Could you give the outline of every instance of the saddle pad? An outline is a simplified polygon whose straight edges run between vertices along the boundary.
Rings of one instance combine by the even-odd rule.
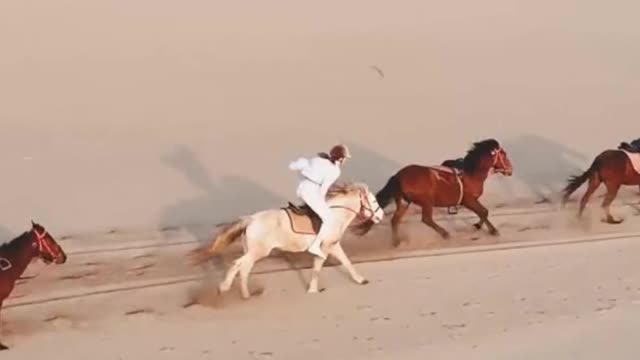
[[[636,172],[636,173],[640,174],[640,153],[632,153],[624,150],[620,150],[622,151],[626,154],[632,164],[633,167]]]
[[[315,216],[302,215],[295,213],[292,209],[288,208],[283,209],[288,216],[290,223],[291,228],[294,233],[300,234],[311,235],[315,235],[319,232],[321,221],[319,217]]]

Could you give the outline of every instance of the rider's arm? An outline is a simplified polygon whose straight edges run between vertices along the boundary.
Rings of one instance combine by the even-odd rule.
[[[332,184],[336,181],[339,174],[338,173],[328,172],[329,173],[325,174],[322,182],[320,186],[320,193],[325,197],[328,191],[328,190]]]
[[[290,163],[289,165],[289,169],[292,170],[302,170],[308,167],[309,165],[309,160],[305,158],[301,157],[296,160]]]

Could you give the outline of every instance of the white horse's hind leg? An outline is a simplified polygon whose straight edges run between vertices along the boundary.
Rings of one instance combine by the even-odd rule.
[[[307,293],[315,293],[319,292],[318,286],[319,276],[320,272],[325,261],[325,260],[317,256],[314,257],[312,273]]]
[[[243,298],[248,299],[251,295],[248,285],[248,279],[253,267],[255,263],[268,256],[272,250],[272,246],[264,244],[248,243],[247,246],[248,251],[240,260],[240,272],[241,290]]]
[[[357,272],[350,260],[345,253],[340,243],[336,243],[331,249],[329,253],[338,259],[338,260],[344,267],[349,273],[353,280],[357,283],[363,285],[368,283],[368,280],[367,280]]]
[[[228,292],[231,287],[234,279],[240,270],[241,268],[241,260],[245,257],[243,256],[235,260],[233,264],[227,272],[224,281],[220,284],[218,288],[221,293]]]
[[[254,258],[250,254],[246,254],[242,259],[242,263],[240,266],[240,271],[241,291],[243,298],[248,299],[250,296],[250,292],[248,286],[248,278],[251,271],[255,263]]]

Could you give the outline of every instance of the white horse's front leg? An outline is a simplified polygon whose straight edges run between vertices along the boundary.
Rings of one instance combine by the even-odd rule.
[[[318,285],[319,279],[319,275],[325,260],[319,257],[315,256],[314,258],[312,271],[311,278],[308,289],[307,293],[317,293],[321,291],[325,289],[319,290]]]
[[[361,285],[368,284],[369,281],[359,274],[345,253],[340,243],[336,243],[330,251],[330,254],[337,258],[341,264],[349,273],[352,279],[357,283]]]

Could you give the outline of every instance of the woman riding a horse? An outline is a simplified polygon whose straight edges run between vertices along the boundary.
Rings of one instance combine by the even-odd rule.
[[[341,175],[341,166],[347,158],[351,157],[349,150],[345,145],[336,145],[330,150],[329,154],[321,153],[310,159],[301,157],[290,163],[289,167],[291,170],[298,171],[300,175],[300,180],[296,192],[298,197],[318,215],[322,221],[319,232],[314,240],[308,250],[313,255],[326,259],[326,255],[321,247],[323,238],[327,236],[327,231],[332,229],[332,214],[326,201],[326,196],[329,189]]]

